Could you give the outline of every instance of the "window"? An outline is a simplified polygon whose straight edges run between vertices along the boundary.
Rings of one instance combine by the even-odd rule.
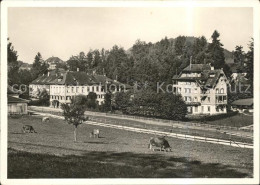
[[[198,107],[195,107],[195,112],[198,112]]]
[[[194,88],[194,93],[197,93],[197,88]]]
[[[198,101],[197,97],[194,97],[194,102],[197,102]]]
[[[76,93],[78,93],[79,87],[76,87]]]
[[[222,87],[220,90],[221,95],[222,94],[224,94],[224,89]]]
[[[72,88],[72,94],[74,91],[74,87],[70,87]]]
[[[217,87],[216,91],[217,95],[219,93],[219,89]]]
[[[94,85],[92,88],[92,92],[94,92]]]
[[[204,110],[204,106],[201,106],[201,111],[203,114]]]
[[[208,106],[208,112],[210,112],[210,106]]]
[[[84,93],[84,87],[82,87],[82,93]]]
[[[96,89],[97,93],[99,91],[99,87],[97,85]]]
[[[208,102],[210,102],[210,97],[208,97]]]

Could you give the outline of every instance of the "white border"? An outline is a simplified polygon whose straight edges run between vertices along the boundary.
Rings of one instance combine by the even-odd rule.
[[[63,185],[70,184],[258,184],[259,182],[259,113],[259,93],[260,89],[259,82],[259,32],[260,34],[259,25],[259,19],[260,15],[259,10],[260,8],[258,0],[241,0],[233,1],[229,0],[223,1],[207,1],[202,1],[50,1],[46,2],[40,1],[5,1],[1,3],[1,50],[6,51],[7,41],[7,8],[10,7],[250,7],[254,8],[254,45],[255,51],[254,62],[255,60],[254,69],[254,110],[255,108],[254,121],[254,178],[212,178],[208,179],[202,178],[196,178],[182,179],[178,178],[168,179],[131,179],[127,178],[121,179],[31,179],[7,179],[7,103],[7,52],[2,52],[1,53],[1,122],[1,184],[8,184],[65,184]]]

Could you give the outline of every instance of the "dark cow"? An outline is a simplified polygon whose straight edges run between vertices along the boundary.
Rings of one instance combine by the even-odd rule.
[[[27,133],[25,132],[30,133],[37,133],[31,125],[24,125],[22,129],[22,132]]]
[[[149,149],[153,149],[154,152],[156,147],[160,149],[160,151],[164,150],[165,152],[170,151],[171,151],[171,148],[168,142],[165,138],[165,136],[161,137],[152,137],[150,138],[148,147]]]

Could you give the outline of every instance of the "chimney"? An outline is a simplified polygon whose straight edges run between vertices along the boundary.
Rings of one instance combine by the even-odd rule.
[[[77,68],[77,72],[79,72],[79,68]]]
[[[211,70],[214,70],[214,66],[211,66]]]

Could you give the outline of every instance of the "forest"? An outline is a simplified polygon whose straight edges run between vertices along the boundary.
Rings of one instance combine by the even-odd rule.
[[[161,104],[158,100],[163,101],[161,96],[155,94],[156,84],[159,83],[171,84],[173,75],[180,73],[184,68],[190,64],[211,64],[216,69],[222,69],[230,80],[232,72],[228,64],[235,63],[237,67],[237,72],[242,70],[247,73],[246,77],[250,83],[251,94],[229,94],[229,100],[234,100],[243,97],[253,97],[253,67],[254,45],[253,38],[248,42],[249,52],[244,52],[242,46],[236,46],[232,52],[226,50],[221,42],[219,33],[216,29],[212,34],[209,42],[204,36],[198,37],[189,37],[181,35],[175,38],[168,38],[166,37],[155,43],[148,43],[139,39],[134,43],[132,47],[126,50],[122,47],[115,45],[109,50],[102,49],[100,50],[95,49],[73,55],[66,61],[56,66],[58,68],[64,68],[65,70],[76,71],[78,67],[80,71],[105,75],[108,77],[130,85],[138,84],[139,88],[144,90],[142,94],[134,96],[144,101],[137,101],[131,105],[126,102],[124,106],[120,101],[126,101],[124,98],[129,96],[126,94],[118,96],[119,98],[118,102],[114,102],[114,108],[130,114],[144,114],[153,115],[161,118],[161,114],[157,115]],[[39,51],[36,55],[32,67],[30,71],[18,69],[22,61],[18,61],[18,54],[11,42],[8,42],[8,85],[19,84],[23,84],[27,85],[39,76],[48,72],[48,65],[43,59]],[[180,101],[181,97],[171,97],[164,95],[165,100],[174,99],[175,103],[169,106],[175,106]],[[150,105],[146,111],[135,110],[148,104]],[[171,118],[172,112],[165,112],[163,117]],[[185,108],[180,108],[181,115],[185,114]],[[146,98],[152,95],[153,99]],[[125,105],[129,105],[126,110]],[[112,105],[110,101],[109,106]],[[140,102],[143,102],[141,106]]]

